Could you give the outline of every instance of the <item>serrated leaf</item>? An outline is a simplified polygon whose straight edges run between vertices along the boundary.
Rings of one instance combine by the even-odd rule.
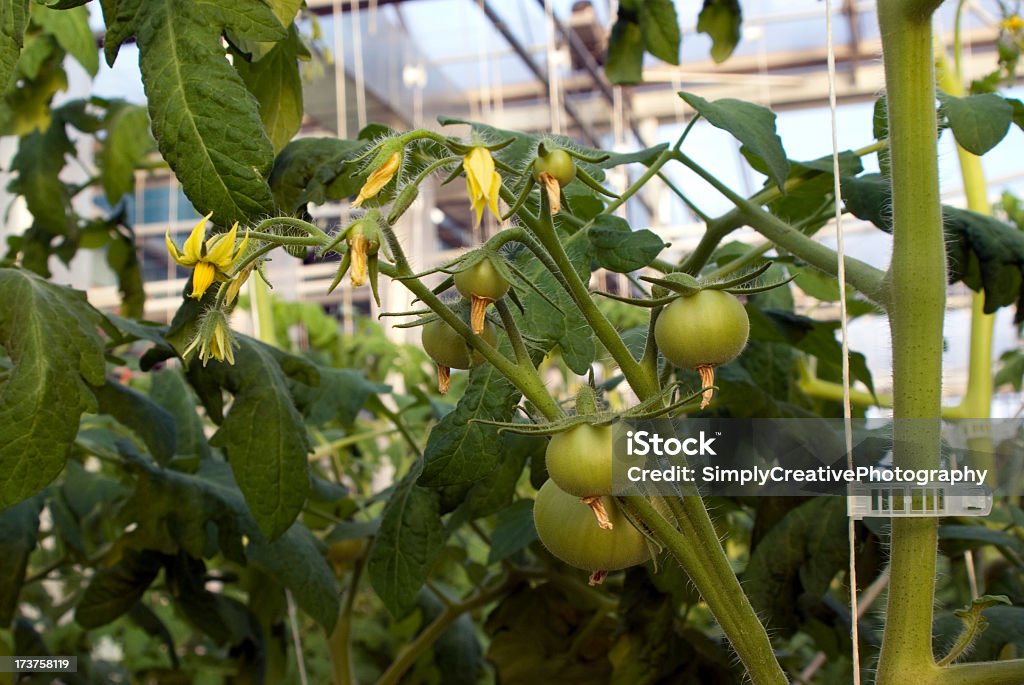
[[[45,501],[41,495],[0,511],[0,625],[9,626],[17,610],[19,593],[25,577],[29,556],[36,547],[39,525],[39,516]]]
[[[286,37],[287,33],[283,24],[265,0],[189,0],[193,5],[214,24],[231,30],[233,34],[245,39],[255,41],[277,41]]]
[[[835,574],[846,566],[848,556],[846,530],[845,502],[840,498],[819,497],[808,501],[786,514],[765,536],[751,554],[743,579],[743,584],[754,608],[769,620],[774,627],[786,636],[798,628],[798,614],[794,610],[805,594],[807,602],[816,603],[823,599]]]
[[[681,37],[676,9],[672,0],[644,0],[639,11],[639,23],[646,51],[658,58],[670,64],[677,65],[679,61],[679,54]]]
[[[160,555],[151,551],[144,551],[128,549],[118,563],[111,567],[98,570],[89,583],[75,609],[75,621],[85,628],[95,628],[108,624],[129,611],[141,598],[150,585],[156,578],[162,566],[162,559]]]
[[[80,63],[90,76],[95,76],[99,67],[99,57],[96,42],[88,23],[89,15],[87,9],[83,6],[59,10],[50,8],[40,4],[34,4],[32,8],[32,20],[48,33],[52,34],[63,49]]]
[[[634,231],[624,219],[613,215],[601,214],[587,227],[587,236],[590,241],[595,260],[602,267],[618,273],[629,273],[640,269],[651,263],[665,247],[664,242],[655,233],[646,229]]]
[[[265,130],[276,152],[281,151],[298,131],[302,123],[303,111],[302,82],[299,70],[299,57],[307,54],[300,38],[298,28],[293,25],[285,39],[277,42],[267,54],[257,61],[249,62],[240,55],[236,55],[235,66],[249,91],[254,95],[259,103],[259,113]]]
[[[29,0],[0,0],[0,94],[6,92],[11,81],[24,41],[24,33],[28,22],[29,8]]]
[[[124,103],[106,121],[107,136],[96,158],[100,173],[100,180],[108,201],[111,205],[115,205],[123,196],[132,192],[135,185],[135,169],[156,146],[150,132],[149,118],[145,108]]]
[[[619,85],[635,84],[642,81],[642,75],[644,48],[644,37],[640,26],[633,16],[624,13],[620,5],[619,14],[610,34],[606,59],[604,67],[606,76],[612,84]]]
[[[13,365],[0,385],[0,510],[37,493],[60,473],[79,428],[81,413],[95,410],[96,404],[91,387],[104,383],[105,366],[102,341],[97,330],[103,316],[87,303],[84,293],[50,283],[30,272],[16,268],[0,268],[0,292],[5,293],[0,309],[0,342]]]
[[[521,396],[518,389],[490,364],[486,364],[472,371],[466,390],[453,411],[449,413],[432,429],[424,450],[423,471],[418,483],[429,488],[470,482],[480,479],[495,468],[501,455],[498,450],[500,444],[497,427],[477,422],[475,420],[508,421]]]
[[[705,0],[701,11],[698,16],[697,31],[708,35],[712,41],[711,56],[716,63],[722,63],[730,57],[741,38],[742,13],[739,4],[736,0]]]
[[[699,96],[691,93],[679,92],[680,97],[698,112],[712,125],[730,133],[753,153],[763,160],[769,172],[769,176],[781,190],[789,173],[790,165],[781,141],[776,132],[776,115],[770,110],[759,105],[731,98],[724,98],[710,102]]]
[[[100,0],[106,31],[104,38],[104,54],[108,66],[113,66],[121,45],[136,32],[139,12],[143,5],[144,0]]]
[[[162,469],[146,464],[141,465],[138,487],[129,510],[134,513],[139,526],[133,534],[138,540],[167,554],[175,554],[181,549],[193,557],[212,556],[218,548],[229,558],[239,562],[245,557],[262,567],[282,585],[292,590],[300,607],[329,630],[336,620],[338,609],[338,592],[335,578],[308,530],[297,522],[273,543],[266,540],[248,509],[228,465],[206,459],[194,475]],[[244,533],[250,540],[243,550],[241,537]]]
[[[262,40],[261,24],[238,9],[243,0],[225,3],[149,0],[137,28],[141,69],[146,90],[153,131],[163,158],[170,164],[191,203],[202,212],[213,211],[213,221],[224,226],[273,214],[273,199],[265,178],[273,164],[273,149],[260,121],[257,100],[249,93],[237,72],[226,61],[220,37],[224,26]],[[276,25],[276,19],[262,3],[245,2],[244,7],[262,6]]]
[[[113,381],[109,381],[94,390],[98,403],[98,412],[111,415],[141,438],[156,461],[161,464],[169,462],[176,452],[176,429],[174,417],[147,397],[136,391]]]
[[[309,472],[307,455],[311,450],[306,428],[290,394],[287,375],[270,348],[246,336],[238,336],[239,345],[234,365],[215,363],[197,373],[209,376],[234,395],[234,401],[210,444],[224,450],[243,495],[263,533],[272,541],[291,526],[305,502],[309,487]]]
[[[498,513],[494,529],[491,533],[491,547],[488,558],[488,565],[500,562],[524,548],[537,538],[536,529],[533,518],[533,500],[526,499],[516,501],[510,506],[505,508]]]
[[[1012,104],[1000,96],[992,93],[962,97],[957,97],[939,92],[940,114],[944,115],[959,145],[973,154],[981,156],[997,145],[1005,136],[1013,120],[1014,110]]]
[[[396,486],[384,509],[381,525],[370,551],[368,561],[368,573],[371,584],[390,613],[397,618],[404,617],[415,608],[417,594],[429,575],[432,566],[443,549],[447,534],[440,516],[438,491],[416,485],[422,469],[422,462],[418,461]]]
[[[322,203],[326,198],[326,187],[330,185],[340,176],[347,177],[354,168],[345,162],[365,146],[366,142],[331,138],[300,138],[287,144],[276,157],[269,181],[277,206],[281,212],[294,216],[308,201]],[[348,189],[352,194],[360,188],[354,181]]]

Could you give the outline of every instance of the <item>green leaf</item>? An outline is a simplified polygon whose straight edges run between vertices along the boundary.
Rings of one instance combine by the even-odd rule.
[[[150,398],[174,417],[176,454],[204,458],[209,458],[211,451],[204,435],[203,424],[196,411],[195,400],[191,389],[186,382],[181,372],[176,369],[166,368],[151,375]]]
[[[60,10],[52,9],[37,3],[32,6],[32,20],[48,33],[52,34],[63,49],[80,63],[90,76],[95,76],[99,67],[99,57],[96,42],[88,23],[89,16],[88,11],[84,6]]]
[[[0,0],[0,93],[6,92],[11,81],[24,41],[24,33],[28,22],[29,8],[29,0]]]
[[[55,119],[45,131],[34,131],[20,138],[17,152],[11,164],[11,170],[16,174],[8,185],[9,192],[24,196],[29,211],[33,217],[33,226],[48,234],[56,236],[70,235],[74,232],[73,214],[70,204],[70,193],[59,176],[65,165],[65,155],[74,155],[74,148],[67,136],[66,130],[62,121]]]
[[[0,386],[0,510],[35,494],[60,474],[79,428],[79,418],[84,411],[95,411],[96,401],[90,386],[100,386],[104,381],[105,367],[102,340],[97,331],[104,318],[87,303],[84,293],[50,283],[30,272],[16,268],[0,268],[0,292],[5,293],[0,309],[0,342],[13,364]]]
[[[632,152],[609,152],[606,160],[600,163],[600,167],[607,169],[613,168],[621,165],[633,163],[638,163],[648,166],[664,151],[669,147],[669,143],[663,143],[644,149]]]
[[[168,554],[177,554],[181,549],[193,557],[213,556],[218,546],[229,559],[240,561],[246,558],[263,568],[280,583],[291,590],[302,609],[329,630],[337,617],[339,596],[335,578],[319,550],[317,542],[305,527],[297,522],[272,543],[266,540],[248,509],[228,465],[207,459],[193,475],[158,468],[149,464],[141,464],[135,498],[128,508],[140,526],[133,534],[138,541]],[[243,548],[242,534],[248,536],[248,545]]]
[[[1009,98],[1005,99],[1011,104],[1013,110],[1012,121],[1019,129],[1024,130],[1024,104],[1018,99]]]
[[[109,381],[93,391],[99,403],[98,412],[111,415],[138,435],[143,441],[151,454],[158,463],[167,464],[176,452],[176,429],[174,417],[150,399],[134,390],[113,381]]]
[[[656,234],[649,230],[633,231],[625,220],[614,215],[600,214],[590,225],[587,232],[596,261],[602,267],[618,273],[629,273],[640,269],[651,263],[664,248],[665,244]]]
[[[994,147],[1005,137],[1013,120],[1014,110],[1012,104],[1000,96],[992,93],[962,97],[956,97],[939,92],[940,114],[944,115],[959,145],[973,154],[981,156]]]
[[[117,276],[119,289],[122,295],[121,312],[127,316],[141,317],[144,313],[145,295],[141,268],[133,234],[130,229],[118,230],[116,226],[107,224],[112,238],[107,246],[107,263]]]
[[[781,141],[776,132],[776,115],[769,109],[752,103],[730,98],[724,98],[710,102],[693,93],[679,92],[680,97],[692,107],[712,125],[730,133],[754,154],[761,158],[769,171],[769,176],[781,190],[789,173],[790,165]]]
[[[25,578],[29,556],[36,547],[39,525],[39,516],[45,501],[41,495],[0,511],[0,625],[5,627],[9,626],[17,610],[19,594]]]
[[[148,0],[137,30],[141,66],[154,133],[161,153],[174,171],[191,203],[202,212],[213,211],[215,224],[228,225],[235,221],[245,222],[273,214],[273,199],[265,178],[273,164],[273,148],[263,129],[256,100],[246,89],[239,75],[227,62],[219,37],[224,26],[261,40],[260,24],[239,9],[263,4],[238,0],[222,3],[198,3],[169,0]],[[275,24],[271,10],[263,6]]]
[[[346,162],[367,144],[363,141],[358,141],[329,138],[300,138],[287,144],[277,156],[269,180],[276,203],[280,211],[293,216],[309,201],[321,203],[327,199],[326,188],[333,185],[337,178],[349,177],[355,166]],[[350,185],[339,190],[341,196],[348,196],[358,191],[359,185],[353,180]]]
[[[449,523],[450,528],[454,528],[462,522],[492,515],[511,504],[515,496],[517,485],[527,460],[543,464],[548,439],[544,437],[521,435],[509,432],[501,433],[499,450],[501,457],[498,466],[486,476],[472,484],[464,493],[462,503],[453,515]]]
[[[681,41],[681,36],[675,7],[672,0],[644,0],[639,12],[639,23],[646,51],[665,62],[675,65],[679,64],[679,53]]]
[[[443,549],[447,534],[440,516],[438,491],[416,485],[422,469],[422,461],[417,461],[407,474],[396,486],[384,509],[381,525],[370,551],[368,561],[368,573],[371,584],[390,613],[397,618],[405,617],[415,608],[417,593],[428,577],[432,566]]]
[[[488,558],[488,565],[500,562],[524,548],[537,538],[533,517],[533,500],[526,499],[515,502],[498,513],[496,523],[491,535],[491,547]]]
[[[135,184],[135,169],[156,146],[149,131],[149,119],[145,108],[124,103],[108,119],[106,124],[107,136],[96,158],[97,164],[100,170],[100,180],[106,196],[111,205],[115,205],[125,195],[133,192]]]
[[[144,0],[100,0],[106,29],[104,37],[104,53],[108,66],[113,66],[121,45],[136,33],[139,17],[139,13],[144,4]]]
[[[940,549],[948,556],[961,555],[967,550],[983,548],[990,545],[1002,548],[1010,551],[1019,558],[1024,552],[1024,546],[1018,538],[1008,532],[977,525],[959,525],[950,524],[939,526]]]
[[[730,57],[741,38],[742,13],[739,4],[736,0],[705,0],[697,22],[697,31],[707,35],[712,39],[711,57],[717,63],[722,63]]]
[[[303,6],[305,0],[265,0],[271,8],[281,25],[287,27],[292,23],[301,7]]]
[[[234,401],[210,444],[224,450],[247,503],[263,534],[273,541],[289,528],[304,505],[309,488],[309,472],[307,456],[311,449],[304,422],[290,395],[287,375],[270,348],[246,336],[238,336],[239,345],[234,366],[217,362],[197,372],[200,376],[207,375],[234,395]]]
[[[644,47],[644,36],[639,23],[631,16],[625,13],[620,5],[619,14],[610,34],[606,60],[604,66],[605,74],[611,83],[617,85],[624,85],[640,83],[642,78]]]
[[[390,392],[390,386],[369,381],[361,370],[318,367],[320,378],[320,384],[314,388],[304,387],[298,388],[297,400],[312,424],[322,425],[335,420],[346,426],[351,426],[369,398],[378,394]]]
[[[490,473],[496,466],[500,458],[497,426],[475,422],[479,420],[508,421],[521,396],[518,389],[490,364],[485,364],[472,371],[467,389],[453,411],[449,413],[432,429],[424,451],[423,472],[418,482],[425,487],[437,487],[475,481]]]
[[[793,609],[798,606],[812,607],[823,599],[835,574],[846,567],[848,555],[846,533],[847,522],[844,501],[840,498],[821,497],[812,499],[792,510],[770,530],[752,552],[742,582],[756,611],[767,618],[782,635],[789,635],[798,628],[799,613]]]
[[[302,82],[299,70],[299,57],[309,57],[299,35],[298,28],[293,25],[286,39],[279,41],[267,54],[257,61],[249,62],[240,54],[235,55],[235,66],[249,91],[254,95],[259,103],[259,113],[265,130],[276,152],[281,151],[298,131],[302,123],[303,111]]]
[[[287,33],[283,24],[276,16],[266,0],[189,0],[195,7],[199,14],[205,15],[215,25],[230,29],[232,33],[241,38],[254,41],[276,41],[284,39]]]
[[[118,564],[108,568],[101,568],[91,579],[75,609],[75,621],[85,628],[95,628],[108,624],[129,611],[141,598],[150,585],[156,578],[162,566],[162,557],[155,552],[127,549]]]

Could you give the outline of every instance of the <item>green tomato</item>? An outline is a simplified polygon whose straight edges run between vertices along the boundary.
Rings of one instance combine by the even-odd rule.
[[[575,179],[576,171],[576,165],[571,155],[563,149],[553,149],[545,156],[538,156],[534,163],[534,179],[539,182],[541,173],[547,173],[557,181],[562,188]]]
[[[459,293],[468,299],[476,297],[494,301],[502,297],[510,289],[510,282],[495,269],[489,258],[483,258],[474,265],[456,273],[454,277],[454,284]]]
[[[534,507],[534,520],[539,539],[553,555],[574,567],[589,571],[613,571],[643,563],[651,557],[645,536],[631,524],[616,504],[614,498],[606,496],[601,498],[613,528],[609,530],[600,528],[591,507],[575,496],[564,492],[552,480],[548,480],[538,492]]]
[[[438,318],[422,327],[421,341],[424,350],[438,365],[454,369],[469,369],[481,365],[484,360],[483,356],[469,345],[466,340],[446,323]],[[496,340],[495,328],[490,322],[486,322],[481,336],[493,345]]]
[[[655,339],[659,348],[669,362],[679,368],[694,369],[704,366],[718,366],[726,363],[737,357],[745,346],[749,335],[749,319],[743,306],[735,296],[718,290],[702,290],[694,295],[680,297],[666,306],[659,316],[655,328]]]
[[[546,464],[549,476],[561,490],[579,498],[612,494],[612,427],[583,424],[552,436],[546,448]]]

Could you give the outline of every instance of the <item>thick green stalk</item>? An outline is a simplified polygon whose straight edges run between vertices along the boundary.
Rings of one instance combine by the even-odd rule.
[[[940,670],[935,682],[936,685],[1019,685],[1024,682],[1024,659],[1014,659],[994,662],[956,664]]]
[[[731,643],[754,685],[788,685],[788,680],[773,652],[770,640],[752,607],[726,557],[712,528],[711,536],[691,525],[692,517],[688,514],[679,517],[682,531],[676,530],[645,497],[628,497],[620,500],[632,516],[642,521],[669,550],[691,579]],[[699,497],[680,498],[681,503],[693,502],[704,509]]]
[[[893,358],[894,463],[903,468],[932,468],[938,465],[940,416],[941,407],[942,337],[946,290],[946,267],[937,166],[935,98],[931,14],[939,2],[915,0],[889,0],[878,4],[887,88],[893,195],[893,255],[888,276]],[[895,685],[910,682],[932,682],[938,670],[931,650],[937,543],[937,518],[897,518],[892,521],[891,574],[886,623],[876,681],[880,685]]]
[[[751,201],[733,191],[685,154],[675,153],[679,161],[699,175],[734,204],[741,215],[749,225],[778,246],[789,251],[815,267],[834,276],[838,273],[838,259],[835,251],[821,243],[817,242]],[[884,274],[873,266],[851,257],[845,257],[847,281],[867,297],[882,307],[886,306],[888,296],[883,278]]]

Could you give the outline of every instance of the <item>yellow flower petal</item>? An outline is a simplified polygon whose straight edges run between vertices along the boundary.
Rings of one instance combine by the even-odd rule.
[[[213,214],[211,212],[201,219],[193,229],[189,237],[185,242],[183,248],[183,253],[184,259],[194,262],[198,261],[202,255],[203,240],[205,236],[207,222]]]
[[[376,196],[383,188],[394,177],[398,170],[401,162],[401,152],[395,152],[380,166],[371,173],[364,184],[352,206],[358,207],[366,200]]]
[[[197,299],[201,299],[204,293],[214,281],[216,274],[216,270],[215,266],[205,261],[201,261],[196,264],[193,274],[193,281],[192,290],[190,297]]]
[[[498,206],[498,199],[500,195],[501,180],[500,175],[496,172],[492,173],[491,183],[487,198],[489,207],[494,215],[495,216],[500,218],[500,214]]]
[[[206,257],[203,260],[211,263],[221,270],[225,270],[231,264],[233,256],[238,225],[236,222],[230,231],[210,239],[207,243]]]
[[[169,255],[177,263],[182,266],[189,267],[193,266],[194,262],[186,259],[179,251],[171,238],[168,230],[165,234],[165,240]]]

